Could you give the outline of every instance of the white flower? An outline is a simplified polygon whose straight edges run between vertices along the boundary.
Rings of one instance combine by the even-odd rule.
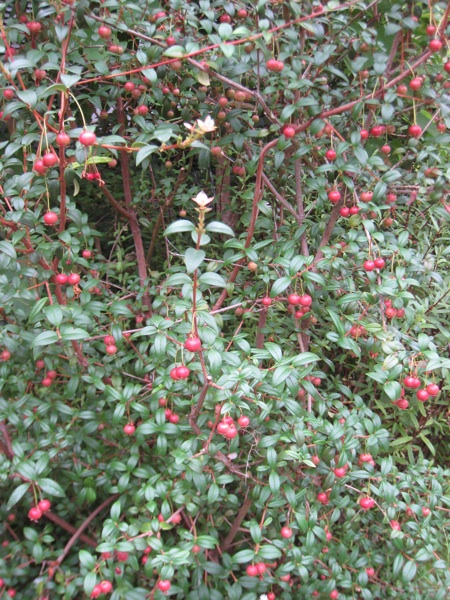
[[[214,198],[212,197],[208,197],[205,192],[202,191],[198,193],[196,197],[192,198],[193,201],[201,208],[205,208],[208,204],[212,202]]]
[[[268,596],[265,594],[263,594],[260,596],[260,600],[268,600]]]
[[[199,119],[192,125],[184,122],[184,126],[192,133],[196,131],[201,134],[206,134],[206,133],[214,131],[216,128],[214,121],[210,116],[207,116],[204,121]]]
[[[197,119],[197,124],[199,132],[203,133],[203,134],[214,131],[216,128],[214,121],[210,116],[207,116],[204,121],[198,120]]]

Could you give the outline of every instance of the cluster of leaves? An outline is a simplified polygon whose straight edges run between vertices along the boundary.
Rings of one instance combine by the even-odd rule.
[[[264,2],[253,3],[55,0],[51,2],[4,2],[2,23],[0,213],[0,441],[1,531],[0,595],[20,598],[95,597],[106,592],[114,600],[164,597],[245,600],[301,597],[396,598],[445,598],[450,588],[448,541],[450,504],[448,392],[450,388],[448,272],[450,81],[448,7],[446,2]],[[52,502],[34,522],[26,515],[45,498]],[[419,397],[407,378],[418,379]]]

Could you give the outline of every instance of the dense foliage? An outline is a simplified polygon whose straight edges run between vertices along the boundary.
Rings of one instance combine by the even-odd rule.
[[[450,589],[450,484],[449,453],[450,325],[449,310],[450,62],[448,46],[450,5],[430,0],[319,1],[61,0],[27,2],[19,0],[0,3],[1,66],[0,251],[0,530],[0,597],[30,598],[192,599],[395,598],[444,600]]]

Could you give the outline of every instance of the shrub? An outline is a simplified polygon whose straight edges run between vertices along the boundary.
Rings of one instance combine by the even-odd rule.
[[[3,40],[0,187],[2,196],[1,233],[0,465],[2,534],[0,594],[17,598],[176,598],[242,600],[316,597],[445,599],[450,588],[447,539],[449,532],[448,406],[449,372],[448,262],[450,105],[447,51],[450,7],[444,2],[297,2],[251,3],[60,0],[36,3],[15,15],[22,3],[4,2]]]

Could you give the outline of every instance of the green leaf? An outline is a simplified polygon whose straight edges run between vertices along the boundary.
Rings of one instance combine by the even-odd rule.
[[[83,329],[79,328],[76,328],[68,326],[62,326],[60,331],[62,340],[66,341],[79,340],[84,340],[89,338],[89,333]]]
[[[208,223],[205,229],[207,232],[211,232],[218,233],[231,236],[232,237],[234,237],[234,233],[232,229],[228,226],[223,223],[215,221],[211,221],[213,222]]]
[[[13,506],[19,502],[22,497],[23,497],[30,487],[30,484],[26,483],[22,483],[24,484],[21,484],[16,488],[14,490],[11,494],[8,501],[6,509],[9,511]]]
[[[17,90],[16,93],[17,97],[23,102],[33,108],[35,107],[38,101],[38,97],[35,91],[31,90]]]
[[[273,379],[272,377],[273,385],[276,387],[285,381],[291,373],[292,372],[292,368],[288,365],[283,365],[285,366],[281,366],[277,367],[273,373]]]
[[[186,265],[186,269],[188,273],[193,273],[202,263],[206,255],[203,250],[197,250],[193,248],[188,248],[185,253],[184,261]]]
[[[251,562],[254,559],[255,555],[254,551],[250,549],[245,549],[236,553],[232,558],[232,562],[236,564],[247,563]]]
[[[60,78],[62,83],[68,88],[72,87],[75,84],[79,81],[80,81],[81,77],[80,75],[74,75],[62,74]]]
[[[312,362],[320,361],[320,357],[314,353],[308,352],[303,352],[305,353],[301,353],[294,357],[292,364],[295,367],[303,366]]]
[[[164,236],[170,235],[175,233],[186,232],[191,232],[195,230],[195,225],[191,221],[185,220],[178,220],[168,226],[164,232]]]
[[[259,549],[257,554],[258,558],[265,560],[272,560],[280,558],[282,554],[281,550],[272,545],[266,544],[267,545],[262,545]]]
[[[41,479],[37,479],[37,484],[41,489],[44,492],[49,495],[59,497],[65,497],[65,493],[62,487],[56,482],[51,479],[47,478],[43,478]]]
[[[207,498],[207,502],[208,504],[212,504],[218,500],[219,496],[219,488],[217,484],[216,483],[212,483],[209,488]]]
[[[185,53],[185,49],[181,46],[177,45],[175,45],[168,48],[168,49],[164,51],[163,56],[165,56],[171,58],[178,58],[183,57]]]
[[[402,579],[404,583],[408,583],[413,580],[415,576],[417,571],[417,567],[415,562],[411,561],[407,561],[404,566],[402,572]]]
[[[206,272],[208,273],[204,273],[199,277],[198,282],[205,285],[216,287],[226,287],[227,284],[223,277],[216,273],[210,273]]]
[[[158,149],[158,146],[154,145],[147,145],[142,148],[137,152],[136,157],[136,164],[137,166],[142,163],[144,159],[145,159]]]
[[[283,276],[278,279],[274,282],[270,291],[270,297],[273,298],[277,296],[283,292],[288,288],[291,283],[291,278],[286,276]]]
[[[10,258],[15,260],[17,257],[17,255],[14,247],[10,242],[4,240],[0,241],[0,252],[6,255]]]
[[[388,381],[384,383],[383,389],[384,391],[391,401],[394,401],[400,398],[402,389],[400,383],[396,381]]]
[[[45,331],[38,335],[32,342],[31,347],[43,346],[53,344],[59,341],[59,338],[56,332],[50,331]]]
[[[58,305],[52,305],[47,307],[44,311],[44,313],[48,321],[55,327],[59,327],[63,319],[63,313],[61,309]]]
[[[85,568],[89,570],[93,570],[95,567],[95,558],[88,551],[84,550],[80,550],[79,552],[79,556],[80,564]]]

